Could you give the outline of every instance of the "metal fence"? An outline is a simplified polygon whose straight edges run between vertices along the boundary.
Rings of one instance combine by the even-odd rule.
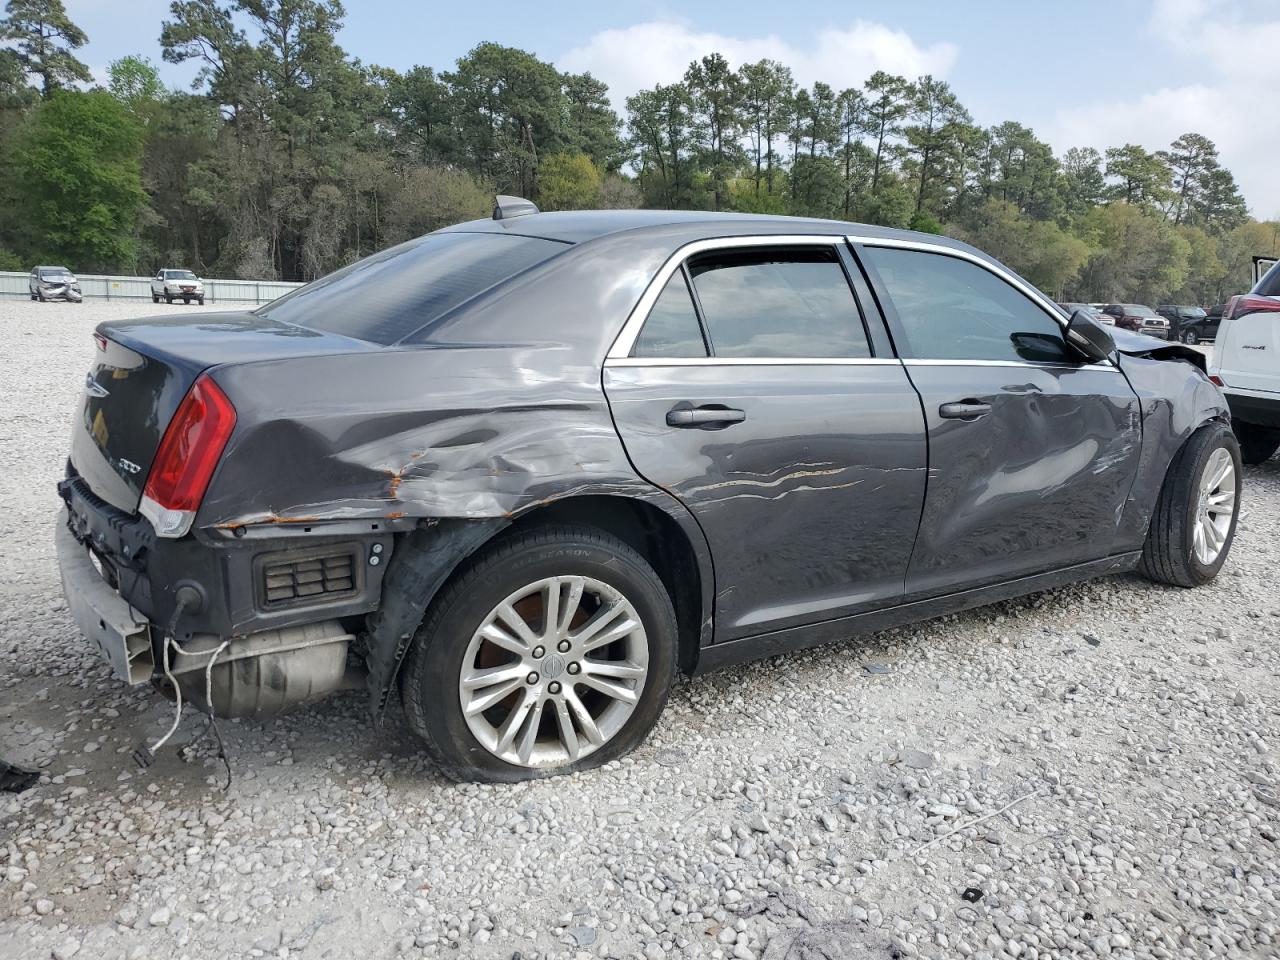
[[[271,301],[302,284],[296,282],[210,279],[203,279],[206,303],[244,303],[261,304]],[[152,297],[149,277],[91,275],[76,275],[84,297],[113,300],[146,300]],[[29,297],[29,273],[0,272],[0,298]]]

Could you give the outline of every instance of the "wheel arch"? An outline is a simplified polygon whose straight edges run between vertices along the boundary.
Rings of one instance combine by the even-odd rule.
[[[378,610],[367,618],[363,640],[369,666],[368,685],[372,718],[379,724],[413,638],[433,599],[452,578],[459,576],[474,555],[512,531],[544,525],[569,523],[592,527],[612,535],[636,549],[654,568],[672,599],[678,626],[678,668],[687,674],[695,671],[701,649],[711,642],[715,582],[711,554],[705,538],[695,519],[677,499],[656,489],[649,495],[583,494],[561,497],[507,518],[429,520],[398,539],[384,577],[382,597]]]

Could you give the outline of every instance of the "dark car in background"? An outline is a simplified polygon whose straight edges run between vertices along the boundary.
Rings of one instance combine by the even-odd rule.
[[[1200,316],[1191,315],[1181,320],[1178,339],[1182,342],[1191,345],[1216,341],[1226,304],[1216,304],[1206,310],[1200,310]]]
[[[1094,576],[1138,569],[1159,582],[1194,587],[1217,576],[1233,538],[1241,469],[1226,406],[1196,350],[1098,326],[1084,311],[1068,317],[1047,297],[983,252],[949,238],[833,221],[681,211],[538,212],[530,202],[501,197],[493,218],[442,229],[357,262],[254,311],[100,324],[67,464],[56,544],[69,611],[123,680],[161,683],[215,716],[257,716],[323,696],[358,675],[376,719],[395,693],[444,774],[498,782],[564,773],[609,762],[640,744],[660,715],[675,677],[890,627]],[[366,669],[348,676],[349,651]]]
[[[1203,308],[1192,305],[1177,305],[1163,304],[1157,306],[1156,313],[1170,321],[1170,327],[1168,339],[1185,342],[1182,335],[1187,324],[1205,319],[1206,312]]]
[[[1112,303],[1103,307],[1103,312],[1112,317],[1117,327],[1134,332],[1167,340],[1171,339],[1170,332],[1170,321],[1147,306],[1140,304],[1122,304]]]
[[[69,302],[80,303],[83,298],[77,278],[65,266],[35,266],[29,276],[29,292],[31,300],[36,301],[64,300]]]

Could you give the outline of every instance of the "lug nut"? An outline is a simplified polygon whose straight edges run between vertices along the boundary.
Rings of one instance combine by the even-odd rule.
[[[545,654],[545,648],[542,646],[536,646],[532,651],[532,656],[536,659],[542,658]]]
[[[557,682],[553,681],[553,682],[549,684],[548,691],[552,694],[559,694],[561,689],[561,685]]]
[[[536,672],[530,672],[527,677],[527,682],[531,685],[536,684],[539,680],[539,674]]]
[[[561,653],[570,651],[571,646],[570,642],[566,639],[567,640],[561,640],[558,645],[557,648]]]
[[[577,675],[580,671],[581,668],[579,663],[573,662],[568,665],[567,670],[569,674],[573,675]]]

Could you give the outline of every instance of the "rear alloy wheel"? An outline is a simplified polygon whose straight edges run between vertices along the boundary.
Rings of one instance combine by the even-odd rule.
[[[1272,457],[1280,447],[1280,428],[1271,428],[1233,420],[1233,430],[1240,445],[1242,462],[1248,465],[1256,465],[1264,463]]]
[[[431,605],[405,666],[404,699],[409,720],[446,776],[460,780],[510,781],[561,774],[596,766],[623,755],[643,741],[665,705],[676,665],[676,626],[671,601],[655,572],[630,546],[606,534],[587,528],[557,526],[513,534],[488,550],[451,581]]]
[[[1188,331],[1183,334],[1182,339],[1185,344],[1190,345],[1197,345],[1199,342],[1199,338],[1195,331]]]
[[[1149,578],[1172,585],[1187,587],[1199,586],[1212,580],[1220,570],[1229,552],[1235,533],[1241,484],[1240,448],[1230,429],[1221,423],[1211,423],[1194,433],[1171,463],[1154,512],[1143,552],[1140,569]]]

